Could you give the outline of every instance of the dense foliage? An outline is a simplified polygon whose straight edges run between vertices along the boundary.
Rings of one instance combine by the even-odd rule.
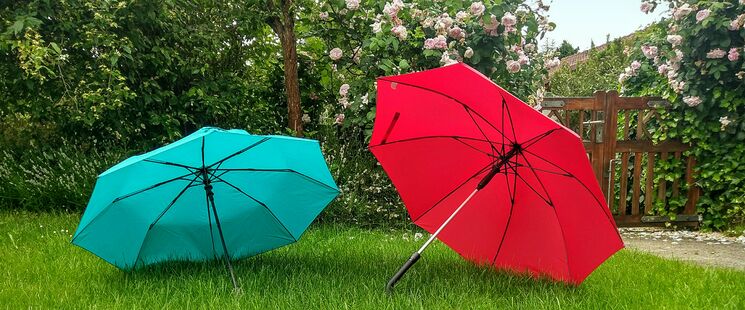
[[[252,19],[252,8],[235,3],[176,1],[22,1],[0,6],[0,102],[0,117],[6,126],[1,127],[3,144],[18,147],[60,143],[67,138],[97,147],[107,143],[128,148],[157,145],[209,124],[246,128],[256,133],[281,131],[285,123],[281,59],[270,31],[262,22]],[[307,91],[317,86],[309,65],[311,60],[306,57],[301,60],[301,77]],[[314,99],[304,98],[311,103],[307,112],[312,113]]]
[[[645,41],[639,41],[633,50],[634,60],[620,77],[625,94],[640,95],[661,95],[672,103],[672,107],[663,115],[660,127],[653,136],[656,140],[675,138],[694,145],[691,152],[698,160],[698,173],[697,183],[702,189],[702,197],[699,204],[699,210],[703,210],[704,225],[715,228],[721,228],[729,223],[742,222],[745,215],[745,113],[745,62],[741,56],[745,42],[745,0],[715,1],[674,0],[670,1],[642,1],[641,10],[646,13],[667,8],[668,17],[660,28]]]
[[[573,67],[565,65],[561,66],[550,74],[549,85],[547,91],[550,95],[559,97],[563,96],[567,97],[578,96],[592,96],[595,91],[602,90],[616,90],[620,88],[618,77],[628,62],[628,56],[625,52],[629,39],[619,39],[608,43],[604,46],[589,50],[586,61],[578,63]]]

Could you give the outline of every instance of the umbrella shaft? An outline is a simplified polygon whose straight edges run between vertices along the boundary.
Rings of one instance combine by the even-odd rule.
[[[430,237],[417,252],[417,253],[421,254],[434,240],[437,236],[444,228],[458,213],[468,202],[480,189],[475,189],[460,205],[450,216]]]

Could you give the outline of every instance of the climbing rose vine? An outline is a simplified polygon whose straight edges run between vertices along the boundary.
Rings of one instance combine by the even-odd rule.
[[[467,63],[522,99],[534,103],[542,100],[542,87],[547,65],[558,66],[558,59],[543,59],[537,51],[538,39],[556,26],[545,17],[548,7],[540,1],[478,1],[474,2],[452,1],[421,1],[407,2],[396,0],[384,2],[347,0],[343,1],[332,1],[320,6],[320,11],[314,14],[318,28],[317,37],[325,47],[318,50],[326,55],[318,57],[329,70],[322,83],[336,93],[337,102],[327,110],[327,118],[342,127],[341,132],[362,137],[369,136],[374,118],[375,82],[376,77],[418,71],[463,62]],[[355,132],[363,130],[362,136]]]
[[[641,7],[642,13],[650,13],[656,10],[665,10],[666,16],[648,42],[640,42],[632,55],[635,59],[619,77],[625,93],[631,95],[660,95],[672,102],[672,107],[662,113],[662,121],[655,135],[656,140],[674,138],[693,145],[690,153],[698,159],[697,183],[702,189],[702,197],[698,206],[704,216],[704,226],[721,229],[727,224],[742,223],[745,215],[745,138],[745,63],[741,55],[745,46],[745,0],[711,1],[643,1]]]

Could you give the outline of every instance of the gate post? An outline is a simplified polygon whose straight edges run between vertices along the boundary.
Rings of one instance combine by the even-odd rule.
[[[615,158],[616,142],[617,141],[618,111],[617,104],[619,97],[618,91],[610,91],[605,93],[605,97],[603,109],[604,119],[604,129],[602,145],[603,160],[601,168],[601,187],[605,195],[611,197],[606,197],[613,205],[613,188],[609,188],[609,181],[613,174],[609,170],[611,166],[610,161]]]

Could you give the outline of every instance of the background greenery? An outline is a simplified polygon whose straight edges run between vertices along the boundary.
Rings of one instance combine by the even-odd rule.
[[[150,150],[206,126],[241,128],[257,134],[289,134],[282,46],[267,21],[267,10],[262,1],[230,2],[171,0],[72,1],[26,0],[0,2],[0,207],[44,211],[54,210],[83,211],[97,174],[125,157]],[[542,54],[535,47],[540,37],[555,26],[545,18],[545,8],[524,6],[521,1],[484,1],[484,14],[477,15],[462,1],[409,1],[394,18],[385,12],[395,1],[364,0],[351,10],[344,0],[325,2],[297,2],[295,31],[298,41],[299,80],[305,136],[320,140],[332,172],[343,193],[324,214],[322,220],[372,226],[408,224],[407,216],[390,181],[366,148],[374,117],[375,77],[441,66],[444,59],[465,61],[529,102],[541,101],[547,60],[576,50],[568,44]],[[724,63],[709,71],[692,92],[706,97],[706,103],[694,109],[686,109],[664,79],[654,75],[652,62],[643,64],[641,73],[623,84],[626,95],[662,95],[678,103],[657,135],[658,139],[681,138],[698,146],[693,154],[705,160],[699,164],[704,195],[700,207],[706,219],[705,226],[718,229],[743,221],[744,210],[742,134],[742,81],[733,77],[739,68]],[[572,96],[591,95],[594,90],[620,88],[618,77],[625,64],[640,56],[640,44],[664,43],[664,24],[609,44],[604,50],[589,52],[589,60],[572,70],[560,68],[550,76],[551,95]],[[691,57],[701,57],[710,47],[741,44],[745,30],[723,34],[726,26],[743,8],[724,5],[713,10],[716,21],[698,25],[690,14],[679,30],[691,39]],[[448,18],[469,35],[461,40],[450,39],[444,49],[423,49],[424,41],[443,33],[435,24]],[[493,36],[484,30],[493,14],[496,21],[509,12],[515,13],[519,36],[500,25]],[[529,58],[518,73],[505,71],[506,62],[519,59],[521,54]],[[736,121],[722,132],[717,118],[726,114]],[[683,69],[690,80],[698,76],[698,67],[692,66]],[[408,31],[405,37],[394,34],[392,28],[401,23]],[[340,48],[345,55],[337,60],[329,58],[332,48]],[[349,85],[348,94],[341,96],[340,86]],[[458,12],[470,12],[465,19],[457,19]],[[707,6],[708,2],[687,1],[694,5]],[[473,56],[465,57],[468,47],[474,51]],[[381,23],[377,32],[370,26]]]

